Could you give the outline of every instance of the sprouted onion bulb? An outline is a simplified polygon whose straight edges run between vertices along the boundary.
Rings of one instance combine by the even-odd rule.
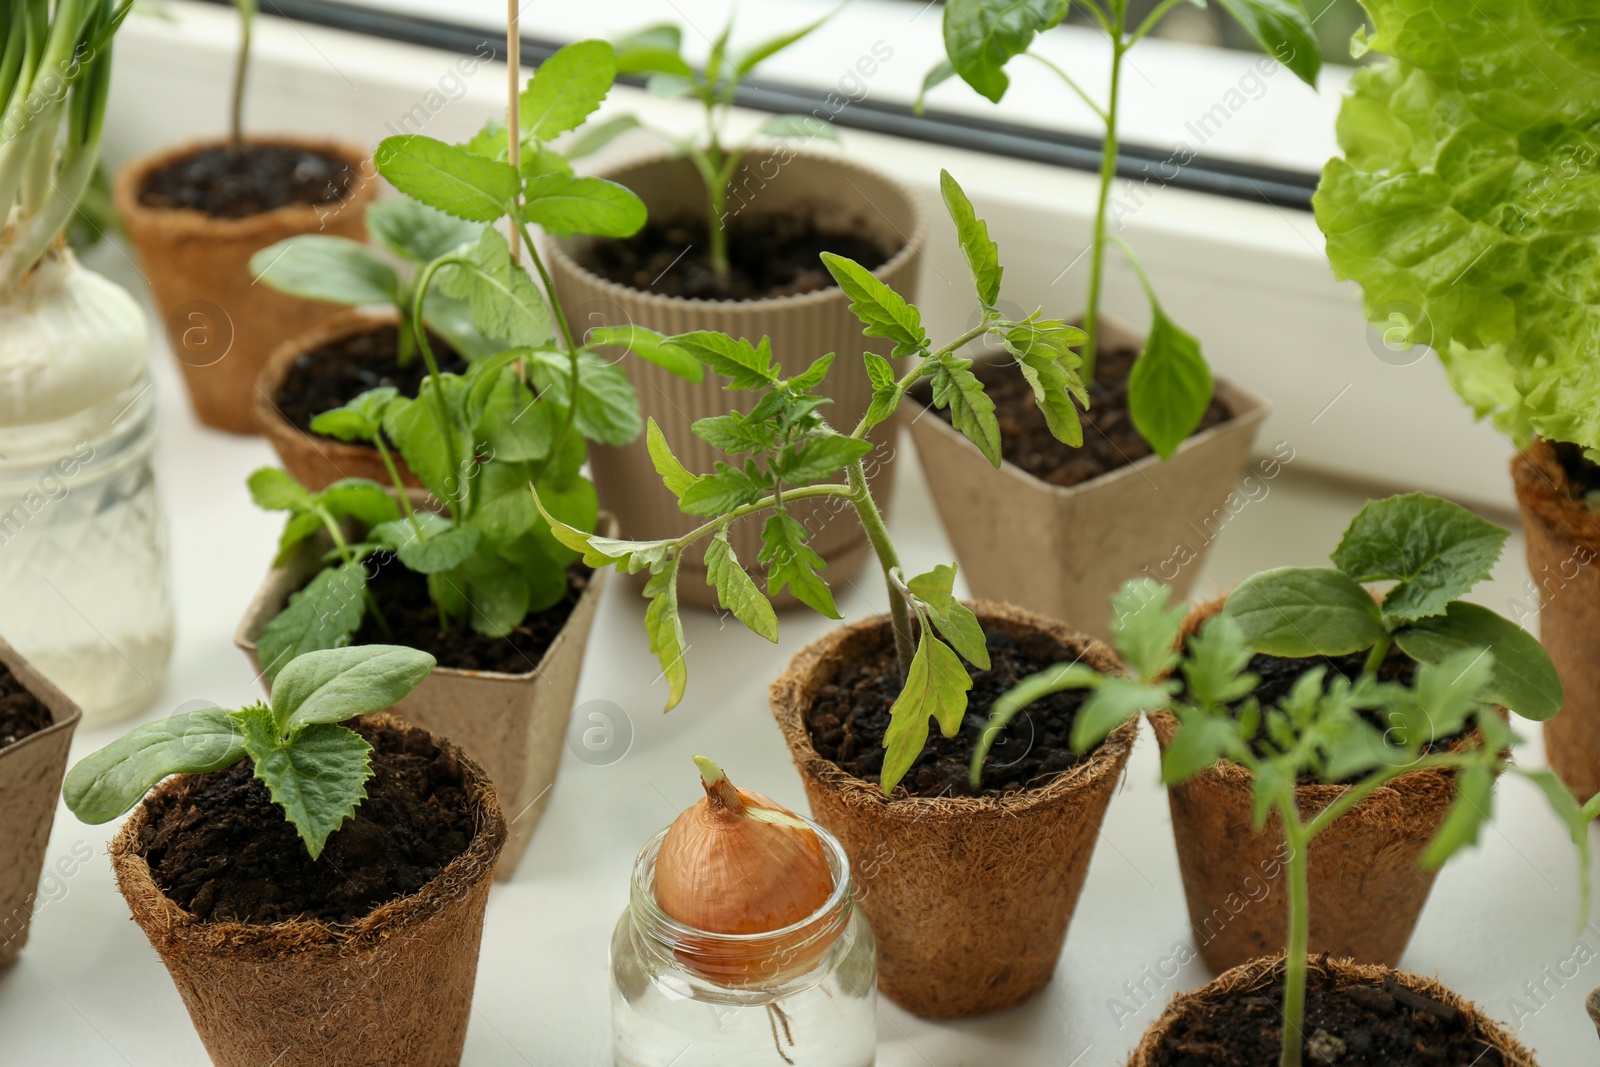
[[[714,762],[696,755],[706,796],[680,814],[665,834],[656,856],[654,882],[657,904],[667,916],[691,930],[723,935],[757,935],[785,930],[817,914],[828,903],[836,885],[819,835],[803,820],[760,793],[736,788]],[[735,984],[778,978],[810,964],[828,947],[817,943],[813,931],[803,928],[780,939],[729,942],[715,938],[690,938],[678,952],[681,959],[708,976]]]

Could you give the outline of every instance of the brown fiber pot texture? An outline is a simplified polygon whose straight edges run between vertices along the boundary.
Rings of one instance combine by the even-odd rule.
[[[508,822],[508,834],[496,877],[512,879],[546,807],[557,776],[583,660],[607,570],[596,570],[562,630],[539,662],[523,674],[438,667],[389,712],[460,746],[491,776]],[[262,629],[320,567],[320,556],[331,545],[314,537],[286,563],[268,573],[233,637],[259,675],[261,667],[256,641]],[[614,537],[615,520],[603,513],[598,528]],[[414,506],[422,506],[428,497],[420,491],[413,491]]]
[[[49,709],[53,724],[0,751],[0,968],[12,962],[26,943],[73,732],[81,717],[81,708],[27,662],[10,644],[0,637],[0,662],[28,692]]]
[[[911,434],[924,468],[942,473],[931,485],[934,501],[972,595],[1015,604],[1067,622],[1091,635],[1106,640],[1110,598],[1128,578],[1148,576],[1165,582],[1179,599],[1187,595],[1217,535],[1250,501],[1250,494],[1238,491],[1257,435],[1271,408],[1262,398],[1219,377],[1214,388],[1234,412],[1230,420],[1190,437],[1166,463],[1153,455],[1069,488],[1048,484],[1006,461],[996,471],[973,445],[932,411],[911,422]],[[1258,486],[1270,483],[1285,461],[1269,457],[1248,472]],[[1110,343],[1143,343],[1123,328],[1106,323]]]
[[[1395,967],[1411,937],[1438,872],[1423,870],[1419,859],[1444,818],[1456,792],[1453,775],[1432,768],[1403,775],[1378,790],[1315,838],[1309,856],[1311,952]],[[1240,765],[1221,760],[1209,770],[1167,790],[1175,839],[1195,943],[1205,964],[1217,973],[1283,950],[1287,942],[1286,846],[1276,818],[1260,833],[1252,827],[1252,775]],[[1340,785],[1300,785],[1297,794],[1302,817],[1310,817],[1344,793]],[[1191,611],[1183,631],[1184,641],[1223,607],[1220,597]],[[1178,728],[1177,720],[1166,712],[1149,716],[1163,753]]]
[[[197,417],[208,426],[240,434],[257,433],[252,396],[257,376],[268,357],[281,343],[340,313],[338,306],[287,296],[253,280],[248,267],[252,254],[281,240],[301,234],[323,234],[365,241],[364,211],[378,188],[363,148],[331,141],[276,136],[248,139],[251,145],[288,145],[321,152],[350,164],[357,176],[346,199],[334,205],[293,205],[241,219],[215,219],[199,211],[152,208],[140,204],[140,196],[153,173],[198,151],[225,143],[217,141],[195,142],[137,159],[118,172],[114,187],[115,203],[137,252],[143,274],[150,283],[173,352],[179,364]]]
[[[1109,801],[1121,777],[1138,731],[1136,721],[1118,728],[1089,758],[1040,787],[1003,796],[924,798],[898,793],[886,801],[877,785],[854,777],[815,752],[804,716],[846,664],[877,653],[892,640],[887,617],[876,617],[833,632],[801,651],[771,689],[772,707],[802,779],[814,818],[840,840],[850,858],[862,906],[877,937],[880,990],[907,1010],[928,1017],[964,1017],[996,1012],[1027,1000],[1051,981]],[[1002,630],[1024,644],[1045,644],[1064,661],[1078,658],[1102,671],[1121,674],[1122,666],[1108,647],[1055,621],[1009,606],[976,601],[972,606],[985,628]]]
[[[838,286],[800,295],[746,301],[685,299],[644,292],[612,283],[578,264],[591,239],[576,238],[547,245],[555,288],[570,320],[583,328],[632,323],[668,334],[710,329],[755,342],[770,336],[775,359],[793,375],[827,352],[837,354],[822,390],[835,401],[825,411],[833,425],[853,428],[870,405],[872,388],[860,353],[870,351],[887,356],[893,345],[879,338],[867,338]],[[808,215],[833,228],[868,235],[893,254],[874,275],[910,300],[915,298],[925,232],[924,217],[914,197],[898,183],[876,171],[832,155],[779,148],[752,150],[734,181],[729,210],[747,222],[765,215]],[[692,472],[711,472],[722,455],[690,431],[694,420],[753,408],[757,394],[723,390],[720,379],[710,373],[696,386],[643,360],[616,352],[636,389],[642,414],[657,421],[673,451]],[[677,536],[703,520],[683,514],[655,472],[642,436],[627,447],[592,446],[589,464],[604,507],[618,516],[624,536],[637,539]],[[614,169],[603,175],[634,190],[645,202],[653,220],[705,217],[706,202],[699,174],[687,159],[658,157]],[[812,547],[828,563],[827,578],[835,585],[855,575],[870,553],[867,540],[852,512],[826,503],[790,511],[813,531]],[[880,507],[889,504],[898,420],[890,420],[872,431],[875,450],[865,462]],[[680,597],[685,604],[708,609],[717,606],[699,554],[684,558]],[[752,516],[731,528],[737,558],[752,565],[761,549],[762,518]],[[785,591],[779,606],[796,603]]]
[[[1538,1067],[1530,1052],[1479,1008],[1433,979],[1379,965],[1365,965],[1330,957],[1314,957],[1309,960],[1310,971],[1327,975],[1340,985],[1391,983],[1458,1010],[1468,1033],[1488,1047],[1499,1052],[1504,1067]],[[1161,1063],[1158,1054],[1168,1033],[1186,1014],[1204,1004],[1242,998],[1264,988],[1279,978],[1283,967],[1283,956],[1259,959],[1230,970],[1200,988],[1174,997],[1158,1020],[1147,1031],[1129,1059],[1127,1067],[1157,1067]]]
[[[166,966],[216,1067],[449,1067],[459,1064],[470,1014],[485,908],[506,829],[497,796],[482,769],[463,757],[468,797],[479,827],[467,850],[418,892],[383,905],[351,925],[298,920],[272,924],[199,921],[167,897],[155,882],[138,842],[149,821],[148,801],[140,803],[110,846],[117,882],[135,918]],[[192,775],[170,778],[151,795],[184,797],[199,780]],[[460,756],[459,750],[440,739],[444,749]]]
[[[1600,556],[1600,513],[1584,502],[1549,443],[1540,440],[1513,459],[1512,470],[1526,536],[1528,570],[1538,593],[1540,639],[1558,672],[1566,696],[1561,711],[1543,726],[1547,757],[1552,768],[1582,802],[1600,791],[1600,571],[1593,565]]]
[[[393,481],[376,448],[364,444],[347,442],[302,431],[285,418],[275,402],[289,372],[301,356],[322,347],[397,322],[397,314],[371,315],[348,309],[279,345],[263,366],[254,387],[254,418],[261,433],[268,439],[286,469],[301,484],[315,493],[344,478],[368,478],[388,487]],[[406,484],[420,486],[396,451],[391,453]]]

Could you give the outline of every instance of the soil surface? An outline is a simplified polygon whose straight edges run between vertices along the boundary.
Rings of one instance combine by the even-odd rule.
[[[1396,985],[1347,984],[1313,970],[1307,993],[1304,1060],[1314,1067],[1502,1067],[1503,1057],[1467,1032],[1460,1011]],[[1277,1067],[1282,1036],[1282,980],[1252,992],[1240,993],[1193,1008],[1171,1029],[1155,1059],[1163,1067]]]
[[[1347,655],[1330,657],[1286,658],[1260,653],[1253,655],[1246,669],[1261,678],[1255,694],[1263,708],[1272,706],[1289,693],[1296,681],[1308,671],[1325,665],[1324,687],[1337,674],[1353,681],[1362,673],[1367,656],[1364,651]],[[1379,680],[1410,685],[1415,677],[1418,664],[1396,647],[1392,647],[1378,671]],[[1447,750],[1462,734],[1458,733],[1434,738],[1423,746],[1424,753]],[[1380,709],[1363,709],[1359,713],[1382,732],[1388,730],[1391,724]],[[1264,722],[1256,734],[1257,753],[1264,756],[1272,753]],[[1316,782],[1315,776],[1302,776],[1302,785]],[[1351,779],[1344,784],[1350,784],[1358,779]]]
[[[6,666],[0,663],[0,750],[52,725],[53,719],[51,712],[18,681]]]
[[[476,827],[463,785],[462,768],[424,733],[363,724],[359,730],[375,748],[366,796],[352,818],[331,835],[320,858],[315,862],[246,759],[225,770],[199,776],[198,788],[179,799],[153,800],[151,819],[138,844],[157,883],[169,898],[202,921],[266,924],[304,918],[342,924],[360,919],[380,905],[418,891],[470,846]]]
[[[140,195],[140,203],[149,208],[197,210],[214,218],[245,218],[292,205],[314,206],[343,200],[357,180],[357,172],[343,159],[289,145],[248,145],[205,148],[150,174]]]
[[[892,255],[859,234],[821,230],[812,219],[787,216],[762,216],[757,224],[730,226],[728,246],[730,276],[720,280],[710,267],[708,231],[704,222],[650,223],[630,239],[596,242],[580,260],[584,267],[619,285],[672,297],[717,300],[750,300],[801,294],[832,287],[835,283],[819,259],[824,250],[851,259],[872,271],[883,265]]]
[[[992,667],[986,671],[973,670],[968,709],[957,737],[946,739],[930,719],[930,738],[895,793],[929,797],[952,795],[1001,795],[1043,785],[1049,779],[1090,757],[1073,751],[1070,745],[1071,726],[1087,692],[1068,690],[1037,702],[1014,717],[991,749],[984,767],[981,789],[974,793],[969,784],[970,761],[993,703],[1020,680],[1073,656],[1043,635],[1020,642],[1001,630],[985,631]],[[821,689],[816,703],[805,715],[811,739],[819,754],[862,780],[879,783],[885,751],[881,743],[890,722],[890,709],[903,687],[892,643],[874,657],[846,666],[835,681]]]
[[[1135,347],[1122,346],[1102,351],[1097,359],[1088,410],[1080,413],[1084,429],[1084,444],[1076,449],[1054,438],[1028,383],[1014,362],[1008,360],[976,361],[972,369],[994,402],[1001,432],[1003,458],[1044,482],[1061,487],[1074,486],[1153,454],[1153,450],[1135,428],[1128,410],[1128,377],[1140,351]],[[1219,397],[1214,396],[1195,433],[1225,422],[1233,414]],[[913,389],[915,397],[931,407],[931,389],[925,380]],[[952,420],[948,408],[935,412],[948,423]]]
[[[340,407],[367,390],[387,386],[395,387],[404,396],[415,398],[429,370],[419,351],[404,368],[397,361],[399,327],[387,325],[316,348],[299,356],[289,370],[274,400],[281,414],[292,426],[309,433],[311,421],[318,415]],[[442,373],[465,374],[468,362],[444,341],[430,333],[430,344]]]
[[[593,571],[578,564],[568,570],[569,587],[565,597],[547,610],[530,614],[506,637],[490,637],[458,625],[445,632],[440,631],[438,611],[428,593],[426,576],[408,570],[392,556],[377,561],[376,572],[369,577],[369,589],[392,632],[385,633],[369,610],[353,644],[400,644],[432,654],[442,667],[519,674],[533,672],[566,623],[589,582]]]

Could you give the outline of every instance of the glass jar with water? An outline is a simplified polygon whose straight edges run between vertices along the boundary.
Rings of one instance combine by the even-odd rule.
[[[630,903],[614,930],[610,957],[614,1063],[620,1067],[869,1067],[876,1061],[876,948],[870,925],[855,904],[848,860],[838,840],[808,820],[824,846],[835,887],[827,902],[812,915],[788,927],[764,934],[724,935],[689,928],[667,916],[657,904],[654,888],[655,862],[665,831],[656,835],[642,851],[633,870]]]

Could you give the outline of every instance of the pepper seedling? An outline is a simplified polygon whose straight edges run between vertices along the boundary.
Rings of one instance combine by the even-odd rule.
[[[1275,818],[1285,840],[1289,909],[1281,1067],[1299,1067],[1302,1054],[1309,934],[1309,848],[1314,838],[1378,789],[1404,774],[1431,768],[1452,772],[1458,793],[1421,860],[1434,870],[1476,839],[1490,817],[1495,776],[1509,769],[1535,784],[1567,827],[1582,860],[1582,915],[1588,913],[1589,822],[1600,814],[1600,795],[1581,807],[1552,772],[1510,767],[1507,754],[1518,739],[1494,705],[1517,699],[1523,715],[1547,717],[1560,707],[1561,695],[1550,661],[1538,643],[1497,615],[1492,625],[1455,629],[1446,640],[1382,626],[1381,610],[1368,617],[1353,596],[1377,603],[1344,569],[1308,583],[1299,567],[1256,575],[1179,648],[1187,609],[1167,607],[1171,590],[1146,578],[1129,582],[1113,599],[1112,638],[1129,676],[1103,676],[1082,663],[1061,664],[1025,679],[996,702],[974,753],[970,773],[976,784],[990,748],[1012,718],[1036,700],[1066,689],[1090,689],[1073,725],[1072,745],[1083,752],[1140,712],[1169,711],[1180,723],[1162,758],[1163,783],[1177,785],[1228,759],[1251,772],[1256,832]],[[1335,556],[1357,572],[1385,571],[1366,580],[1392,580],[1396,611],[1434,611],[1421,619],[1449,620],[1448,610],[1468,606],[1452,599],[1487,574],[1505,534],[1455,505],[1414,493],[1368,504],[1352,524]],[[1285,656],[1349,654],[1370,647],[1375,651],[1353,682],[1314,661],[1277,703],[1265,708],[1255,695],[1259,679],[1247,669],[1256,652]],[[1334,620],[1313,631],[1338,653],[1299,652],[1309,639],[1300,634],[1284,645],[1268,636],[1267,611],[1291,632],[1319,614]],[[1380,680],[1378,669],[1391,639],[1419,662],[1410,684]],[[1318,812],[1303,810],[1296,787],[1307,777],[1346,790]],[[1257,606],[1276,596],[1276,609]]]
[[[470,250],[484,240],[484,225],[455,218],[404,196],[375,202],[366,209],[366,229],[387,249],[414,268],[403,274],[366,244],[348,238],[317,234],[293,236],[259,251],[251,257],[250,270],[255,279],[291,296],[354,307],[386,305],[394,307],[399,321],[397,363],[408,366],[417,354],[414,322],[420,308],[420,321],[468,360],[505,349],[510,337],[487,338],[475,327],[471,306],[464,300],[445,295],[436,273],[425,293],[417,291],[426,267],[439,258]],[[513,317],[500,326],[526,338],[526,324]]]
[[[1114,242],[1137,274],[1152,310],[1151,327],[1128,381],[1128,408],[1136,430],[1163,459],[1170,458],[1201,422],[1213,396],[1213,378],[1197,339],[1178,326],[1165,312],[1143,267],[1128,244],[1109,230],[1111,208],[1128,211],[1111,197],[1117,173],[1119,116],[1123,75],[1128,53],[1183,0],[1162,0],[1138,23],[1130,22],[1128,0],[1077,0],[1079,6],[1107,36],[1111,46],[1109,87],[1103,105],[1068,72],[1032,48],[1036,37],[1064,21],[1074,0],[946,0],[942,21],[946,58],[927,74],[916,107],[932,88],[956,75],[992,103],[1000,103],[1011,84],[1005,66],[1019,56],[1035,61],[1055,75],[1086,106],[1105,130],[1089,260],[1088,294],[1083,321],[1086,334],[1084,380],[1092,381],[1101,332],[1101,306],[1107,247]],[[1260,44],[1305,83],[1314,86],[1322,62],[1313,27],[1298,0],[1219,0],[1221,6]],[[1202,8],[1205,0],[1189,0]]]
[[[932,716],[947,737],[956,735],[965,712],[971,681],[963,660],[983,670],[990,666],[984,635],[976,616],[952,596],[956,567],[945,564],[913,577],[906,574],[867,481],[863,461],[872,449],[867,433],[893,416],[913,383],[929,378],[935,406],[952,409],[954,426],[1000,466],[1000,431],[992,403],[961,349],[981,337],[995,338],[1017,359],[1055,436],[1073,446],[1083,441],[1076,403],[1087,404],[1074,345],[1083,332],[1036,312],[1022,320],[1009,320],[997,306],[1002,274],[998,249],[954,178],[942,172],[941,189],[980,299],[978,324],[937,348],[928,337],[919,311],[857,262],[824,252],[822,262],[849,298],[866,335],[892,340],[894,357],[921,357],[914,368],[900,375],[888,358],[869,352],[863,356],[874,391],[868,411],[848,434],[832,428],[822,413],[830,398],[818,392],[835,355],[825,354],[788,377],[764,337],[759,344],[704,330],[659,340],[663,347],[688,354],[725,379],[725,388],[759,392],[753,409],[695,421],[693,432],[729,458],[709,473],[693,474],[674,456],[653,420],[647,428],[647,447],[657,471],[685,513],[708,520],[679,538],[631,542],[595,536],[548,516],[553,534],[595,567],[612,564],[630,574],[648,570],[646,627],[669,687],[668,709],[681,700],[687,680],[684,634],[678,611],[677,584],[682,555],[703,540],[708,579],[723,607],[756,633],[776,642],[779,626],[769,596],[788,588],[799,601],[830,618],[840,618],[806,527],[793,511],[802,501],[833,500],[849,504],[861,522],[885,578],[903,690],[892,707],[881,785],[890,794],[924,747]],[[732,521],[766,513],[760,562],[767,571],[765,595],[734,554],[727,532]]]
[[[110,822],[135,806],[157,783],[174,774],[200,774],[224,770],[245,757],[301,838],[313,860],[319,858],[329,838],[366,798],[365,784],[371,776],[371,746],[357,732],[339,724],[355,717],[380,712],[397,703],[427,676],[436,662],[430,654],[399,646],[371,645],[307,653],[285,666],[273,683],[269,701],[231,710],[214,707],[183,713],[140,727],[77,763],[66,776],[62,793],[70,810],[86,824]]]
[[[704,106],[704,137],[683,137],[642,123],[636,116],[623,115],[599,124],[572,145],[572,156],[589,155],[629,129],[641,128],[673,144],[675,151],[692,162],[703,181],[708,204],[708,263],[718,279],[726,281],[730,271],[728,251],[728,205],[731,183],[754,139],[729,144],[727,121],[739,85],[763,62],[809,35],[832,17],[832,12],[813,22],[764,41],[737,55],[729,51],[734,21],[731,17],[714,43],[704,66],[692,65],[682,54],[682,30],[673,24],[654,25],[625,36],[616,42],[618,72],[633,75],[647,75],[647,88],[655,95],[668,98],[692,97]],[[753,135],[784,139],[838,139],[833,125],[813,115],[781,114],[766,120]]]
[[[422,266],[407,285],[407,328],[429,371],[414,399],[387,387],[368,391],[311,421],[315,433],[373,445],[387,467],[395,494],[385,507],[374,497],[388,495],[373,482],[345,482],[310,495],[281,472],[257,471],[250,486],[258,506],[289,512],[279,557],[323,528],[335,546],[320,571],[261,632],[258,645],[267,677],[300,652],[348,644],[372,608],[365,562],[379,553],[393,553],[407,570],[424,575],[443,630],[466,624],[480,634],[503,637],[533,613],[555,605],[570,587],[566,570],[579,555],[552,537],[526,489],[534,485],[551,513],[570,526],[592,530],[599,511],[594,486],[582,475],[587,440],[621,446],[643,430],[635,394],[620,366],[595,354],[596,347],[622,347],[694,382],[704,373],[693,357],[659,343],[659,336],[629,326],[591,330],[580,344],[549,280],[529,225],[551,232],[624,236],[644,224],[644,206],[631,191],[601,179],[576,177],[548,140],[579,127],[608,94],[616,73],[612,47],[604,41],[583,41],[557,51],[533,74],[520,98],[520,122],[514,130],[499,122],[460,146],[415,134],[382,141],[374,158],[379,172],[414,203],[381,216],[375,231]],[[464,305],[477,332],[512,346],[472,359],[466,374],[441,373],[428,336],[428,297],[436,280],[443,295]],[[390,291],[393,270],[355,242],[344,242],[337,254],[355,275],[383,266],[372,293]],[[446,513],[412,508],[393,450]],[[542,294],[493,223],[509,219],[549,295]],[[278,262],[310,263],[300,250],[332,248],[330,237],[298,246]],[[346,542],[344,520],[356,520],[362,540]]]

